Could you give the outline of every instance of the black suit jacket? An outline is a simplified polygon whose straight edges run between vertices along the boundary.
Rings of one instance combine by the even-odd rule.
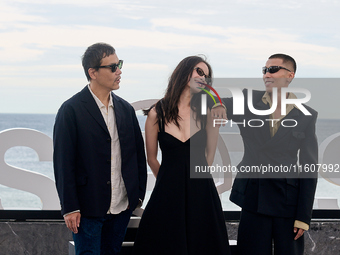
[[[101,113],[87,85],[84,89],[62,104],[56,116],[53,135],[54,149],[53,161],[56,185],[61,204],[61,215],[80,209],[82,216],[93,217],[103,217],[109,209],[111,198],[111,138]],[[112,93],[115,116],[121,150],[121,172],[126,187],[130,209],[134,210],[140,199],[144,199],[147,175],[144,144],[139,125],[133,107],[126,101]]]
[[[294,127],[285,127],[281,126],[276,133],[271,139],[268,120],[270,115],[264,116],[258,116],[250,112],[246,103],[244,115],[233,115],[233,103],[232,98],[223,99],[227,109],[228,118],[238,122],[246,121],[246,125],[239,124],[240,133],[243,139],[244,147],[244,155],[242,160],[238,166],[239,171],[256,165],[260,170],[262,166],[276,166],[291,170],[287,174],[281,170],[273,175],[258,173],[244,173],[238,172],[231,191],[230,200],[244,209],[263,214],[278,217],[291,217],[308,224],[310,223],[313,204],[317,180],[317,174],[308,172],[298,173],[296,166],[298,161],[301,166],[303,171],[305,165],[309,166],[317,163],[318,155],[318,146],[315,131],[315,125],[317,117],[317,112],[311,108],[304,105],[312,115],[305,115],[295,107],[284,119],[294,119],[298,124]],[[253,91],[253,105],[256,109],[261,110],[269,109],[269,106],[263,103],[262,98],[264,91]],[[251,119],[261,119],[265,124],[261,127],[250,127],[247,122]],[[247,103],[247,89],[242,92]],[[249,124],[260,126],[260,122],[255,121]],[[295,122],[288,122],[287,120],[286,125],[294,126]]]

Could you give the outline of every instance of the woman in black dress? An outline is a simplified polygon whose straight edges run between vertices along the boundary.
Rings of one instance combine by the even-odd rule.
[[[218,134],[218,127],[214,128],[209,109],[207,115],[201,115],[200,99],[201,91],[212,75],[211,67],[205,60],[198,56],[191,56],[182,60],[171,75],[165,96],[147,111],[148,115],[145,126],[145,138],[148,164],[156,177],[156,184],[141,219],[134,247],[134,254],[149,255],[197,255],[204,254],[223,255],[230,254],[226,227],[220,200],[213,180],[209,174],[203,178],[190,178],[190,171],[194,171],[194,166],[206,166],[212,164],[216,149]],[[162,152],[162,160],[161,164],[157,161],[158,141]]]

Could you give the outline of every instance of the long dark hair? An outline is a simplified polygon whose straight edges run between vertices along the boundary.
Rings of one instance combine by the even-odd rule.
[[[206,64],[208,68],[209,72],[208,76],[212,78],[212,70],[210,65],[200,56],[190,56],[183,59],[177,66],[170,77],[168,85],[166,91],[165,96],[149,109],[144,111],[144,114],[147,115],[150,110],[155,106],[158,121],[157,122],[161,120],[164,114],[164,118],[165,124],[169,123],[174,122],[176,126],[180,128],[178,121],[182,118],[178,115],[178,105],[180,97],[187,85],[192,75],[192,73],[196,65],[202,62]],[[200,92],[193,95],[191,102],[191,107],[193,111],[195,111],[197,116],[196,121],[202,118],[200,114],[200,95],[204,92]]]

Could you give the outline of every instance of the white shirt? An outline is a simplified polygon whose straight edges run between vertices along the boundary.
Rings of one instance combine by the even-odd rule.
[[[111,138],[111,199],[111,203],[107,214],[118,214],[123,211],[126,210],[129,204],[125,184],[121,172],[121,151],[116,122],[111,92],[110,94],[109,105],[107,110],[105,106],[97,97],[92,91],[88,84],[88,87],[99,108],[101,112],[105,122]]]

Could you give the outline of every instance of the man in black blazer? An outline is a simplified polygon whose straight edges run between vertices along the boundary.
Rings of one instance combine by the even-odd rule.
[[[66,225],[73,233],[75,244],[76,254],[119,254],[129,220],[132,212],[137,206],[141,206],[145,194],[147,174],[144,144],[139,125],[133,107],[127,102],[110,91],[119,89],[123,61],[119,60],[112,46],[102,43],[97,43],[87,48],[82,59],[83,67],[89,84],[78,93],[62,104],[56,117],[53,136],[54,146],[54,170],[57,189],[61,205],[61,212],[64,217]]]
[[[230,200],[242,208],[241,216],[238,233],[238,249],[240,255],[266,255],[272,254],[272,243],[274,243],[275,255],[286,255],[303,254],[304,247],[303,232],[309,228],[317,180],[317,175],[307,171],[311,166],[317,164],[318,154],[318,147],[315,132],[315,125],[318,113],[308,106],[302,105],[311,115],[306,115],[298,108],[291,104],[287,104],[286,115],[281,113],[281,89],[287,87],[294,78],[296,70],[295,60],[286,54],[277,54],[270,56],[263,70],[263,77],[266,91],[252,91],[252,104],[256,110],[266,110],[270,108],[276,94],[274,88],[277,88],[277,109],[271,114],[262,116],[252,113],[248,107],[248,91],[244,90],[245,103],[243,115],[233,115],[233,98],[223,98],[227,111],[222,111],[220,106],[212,110],[212,114],[228,118],[238,123],[244,146],[244,156],[238,167],[238,172],[231,191]],[[293,93],[288,93],[285,98],[292,99],[297,99]],[[298,172],[298,163],[301,167],[302,172]]]

